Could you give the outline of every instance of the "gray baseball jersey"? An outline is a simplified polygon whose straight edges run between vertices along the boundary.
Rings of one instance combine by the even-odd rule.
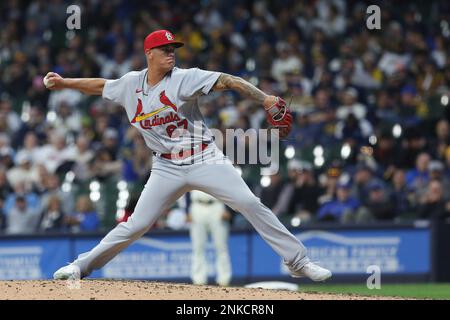
[[[103,98],[116,102],[125,108],[130,123],[141,132],[148,147],[158,153],[171,153],[176,147],[179,152],[180,148],[187,149],[204,142],[209,143],[213,140],[212,135],[205,123],[197,103],[199,94],[208,94],[221,73],[202,70],[197,68],[183,69],[175,67],[157,84],[151,87],[147,83],[147,70],[129,72],[119,79],[106,81],[103,92]]]
[[[199,190],[211,195],[244,215],[260,234],[283,259],[284,263],[292,270],[299,270],[309,261],[305,247],[250,190],[232,164],[217,147],[215,143],[211,143],[204,151],[197,154],[204,156],[204,162],[193,162],[188,158],[174,161],[156,157],[153,163],[150,177],[141,194],[133,213],[125,223],[121,223],[108,233],[97,246],[88,252],[80,254],[73,263],[81,268],[81,276],[87,276],[94,270],[102,267],[130,244],[146,233],[160,215],[185,193],[194,190]],[[210,91],[221,73],[196,69],[183,69],[175,68],[153,87],[147,86],[147,70],[129,73],[117,80],[107,80],[103,92],[103,97],[116,102],[125,107],[130,123],[138,129],[143,136],[149,148],[158,153],[172,153],[176,150],[180,150],[180,144],[192,148],[193,144],[212,141],[212,136],[205,124],[197,105],[197,97]],[[176,135],[177,127],[189,131],[189,135]],[[178,165],[177,161],[189,161],[188,165]]]

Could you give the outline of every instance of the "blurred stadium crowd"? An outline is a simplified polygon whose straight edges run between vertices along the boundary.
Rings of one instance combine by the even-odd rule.
[[[66,29],[67,6],[71,4],[60,0],[7,0],[0,3],[0,188],[1,232],[9,234],[58,231],[78,232],[108,229],[129,213],[150,173],[152,154],[138,133],[131,127],[121,107],[96,97],[88,97],[71,90],[52,92],[45,89],[42,79],[49,70],[67,77],[94,77],[117,78],[129,71],[146,68],[142,41],[148,33],[159,28],[171,29],[186,45],[177,51],[177,65],[183,68],[196,67],[225,72],[248,79],[267,93],[284,97],[295,114],[295,126],[289,137],[282,142],[281,169],[278,175],[262,177],[257,166],[245,165],[240,167],[245,180],[263,201],[288,225],[320,221],[343,223],[397,222],[413,219],[443,219],[450,216],[450,45],[450,4],[447,0],[413,3],[409,1],[381,2],[381,30],[367,30],[366,25],[366,7],[373,3],[352,1],[202,1],[196,3],[188,0],[143,2],[134,0],[78,1],[82,11],[81,30],[70,31]],[[261,128],[266,124],[263,108],[232,93],[213,93],[202,99],[201,108],[208,125],[223,131],[228,128]],[[184,223],[170,223],[170,211],[157,223],[157,227],[183,228]],[[237,226],[245,223],[237,214],[233,223]]]

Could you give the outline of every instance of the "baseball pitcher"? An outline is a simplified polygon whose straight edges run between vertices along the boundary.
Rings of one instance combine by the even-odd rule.
[[[144,138],[147,145],[155,155],[150,177],[144,188],[136,205],[133,215],[125,222],[120,223],[103,238],[99,244],[90,251],[79,255],[75,261],[55,272],[54,279],[76,279],[88,276],[93,270],[101,268],[134,241],[146,233],[161,213],[183,194],[192,190],[200,190],[213,196],[243,215],[264,239],[282,258],[293,277],[305,276],[315,281],[322,281],[331,277],[331,272],[310,261],[305,247],[250,190],[230,161],[215,145],[210,131],[206,126],[198,107],[197,98],[201,95],[206,95],[212,90],[235,90],[241,95],[263,105],[267,113],[267,120],[271,125],[279,130],[280,137],[286,136],[291,128],[292,116],[284,101],[280,98],[266,94],[242,78],[223,73],[207,71],[196,68],[182,69],[175,67],[175,50],[184,44],[175,40],[173,34],[166,30],[158,30],[148,35],[144,41],[144,50],[148,67],[141,71],[133,71],[116,80],[109,80],[98,78],[77,79],[73,78],[64,78],[50,71],[44,79],[46,87],[53,91],[67,88],[74,89],[89,95],[99,95],[124,107],[131,125],[138,129]]]

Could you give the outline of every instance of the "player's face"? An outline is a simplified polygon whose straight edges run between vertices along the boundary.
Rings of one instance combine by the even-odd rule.
[[[152,51],[151,60],[153,60],[154,64],[155,64],[166,70],[171,70],[175,65],[175,51],[176,47],[173,45],[167,45],[159,47],[158,47],[151,50]]]

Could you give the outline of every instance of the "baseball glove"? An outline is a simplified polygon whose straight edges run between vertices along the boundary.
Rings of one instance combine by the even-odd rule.
[[[270,128],[279,129],[279,137],[282,138],[286,137],[290,133],[292,126],[293,118],[291,113],[286,103],[282,98],[278,97],[276,103],[269,107],[265,109],[267,113],[267,120],[270,125]]]

